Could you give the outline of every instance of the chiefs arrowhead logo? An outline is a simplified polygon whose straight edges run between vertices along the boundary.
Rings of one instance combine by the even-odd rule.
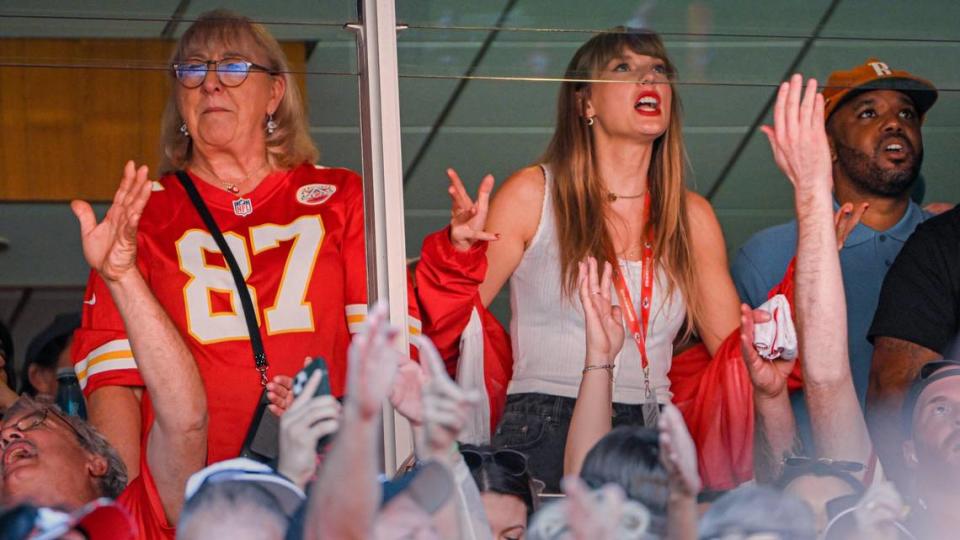
[[[305,205],[320,205],[327,201],[336,191],[336,186],[325,184],[311,184],[305,185],[298,189],[296,196],[298,202]]]

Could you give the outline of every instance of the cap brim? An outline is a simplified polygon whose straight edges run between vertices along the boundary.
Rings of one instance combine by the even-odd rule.
[[[295,512],[306,498],[305,494],[300,488],[265,464],[246,458],[234,458],[213,464],[195,473],[188,479],[185,489],[185,498],[189,500],[207,483],[242,482],[255,484],[265,489],[276,498],[285,514],[289,517]]]
[[[943,377],[939,376],[933,377],[940,369],[951,369],[951,371],[958,371],[952,376],[960,376],[960,362],[953,360],[939,360],[930,362],[922,366],[919,374],[913,381],[907,391],[904,400],[901,412],[903,433],[905,437],[912,438],[913,417],[915,408],[924,390],[929,386]],[[948,373],[944,376],[950,376]]]
[[[843,104],[854,97],[865,92],[875,90],[895,90],[906,94],[910,96],[919,114],[923,115],[931,108],[938,98],[938,91],[933,85],[925,81],[913,78],[892,76],[873,80],[856,87],[846,94],[833,110],[837,110]]]

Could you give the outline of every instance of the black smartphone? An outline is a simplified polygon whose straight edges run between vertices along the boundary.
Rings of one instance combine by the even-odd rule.
[[[293,393],[295,398],[299,396],[312,375],[317,371],[322,372],[321,379],[314,393],[313,397],[317,397],[331,394],[331,390],[327,363],[323,357],[318,356],[313,358],[294,378],[293,383]],[[332,439],[333,434],[325,436],[318,440],[317,447],[317,452],[321,454]]]
[[[293,393],[295,398],[299,396],[302,392],[304,387],[313,373],[319,370],[322,374],[322,379],[315,392],[314,397],[331,394],[331,389],[329,379],[329,373],[327,364],[324,358],[318,356],[312,359],[293,379]]]

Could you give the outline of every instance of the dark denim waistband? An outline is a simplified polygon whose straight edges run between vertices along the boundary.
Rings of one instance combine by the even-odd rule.
[[[566,418],[571,418],[576,401],[574,398],[537,393],[520,393],[507,395],[507,400],[506,407],[513,411],[521,412],[527,414],[533,414]]]
[[[529,414],[567,419],[572,417],[574,407],[577,399],[560,396],[538,393],[518,393],[508,395],[506,405],[509,410]],[[636,423],[643,424],[643,418],[641,404],[635,404],[613,403],[613,417],[636,417]]]

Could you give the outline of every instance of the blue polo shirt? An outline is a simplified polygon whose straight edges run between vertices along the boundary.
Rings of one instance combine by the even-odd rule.
[[[931,216],[911,200],[905,214],[897,224],[885,231],[879,232],[863,224],[858,224],[848,237],[840,254],[840,260],[847,306],[849,355],[854,385],[862,407],[864,403],[869,377],[873,347],[866,337],[876,309],[883,280],[889,267],[916,226]],[[756,308],[766,301],[769,291],[781,281],[788,265],[796,253],[797,237],[797,222],[796,220],[757,232],[739,249],[732,265],[731,272],[736,287],[742,301]],[[809,443],[809,418],[800,392],[791,396],[798,425],[805,443]]]

